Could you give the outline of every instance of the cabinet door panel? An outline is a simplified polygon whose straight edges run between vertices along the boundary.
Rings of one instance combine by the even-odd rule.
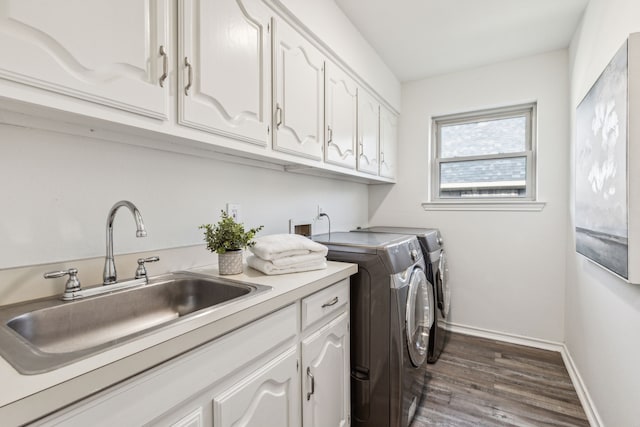
[[[380,107],[380,176],[393,179],[396,177],[397,136],[398,122],[397,116],[387,109],[383,107]]]
[[[357,121],[357,87],[354,81],[345,73],[332,63],[327,63],[326,68],[326,124],[326,151],[325,162],[334,164],[354,169],[356,165]]]
[[[287,352],[270,362],[263,368],[252,374],[233,387],[213,399],[213,410],[214,426],[219,427],[246,427],[250,426],[261,427],[271,426],[278,427],[292,427],[299,426],[299,386],[296,348],[291,348]]]
[[[182,4],[181,31],[181,79],[180,87],[185,88],[189,83],[189,72],[192,79],[189,89],[180,91],[180,123],[211,132],[238,137],[249,142],[266,145],[270,115],[269,80],[270,76],[269,23],[270,16],[266,7],[258,0],[214,0],[210,1],[184,0]],[[186,64],[185,59],[190,63],[191,71]]]
[[[314,334],[302,341],[303,381],[303,423],[304,427],[343,426],[348,425],[350,407],[350,393],[348,313],[344,313]]]
[[[64,2],[44,2],[36,0],[4,0],[0,6],[0,49],[3,53],[0,62],[0,77],[141,114],[159,118],[167,118],[168,81],[161,88],[159,79],[163,72],[164,57],[160,53],[160,45],[167,53],[169,11],[168,0],[146,1],[113,0],[108,2],[97,0],[68,0]]]
[[[204,427],[202,409],[200,408],[195,411],[185,416],[173,424],[169,427]]]
[[[357,166],[359,171],[378,175],[379,134],[379,105],[372,96],[363,90],[360,90],[358,96],[358,133],[359,145]]]
[[[324,136],[323,126],[324,106],[324,59],[320,52],[287,24],[281,21],[274,22],[276,43],[274,48],[275,56],[275,118],[274,149],[320,160],[322,156]]]

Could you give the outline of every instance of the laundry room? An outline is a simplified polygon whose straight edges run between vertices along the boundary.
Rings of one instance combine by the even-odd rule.
[[[640,132],[636,109],[640,107],[640,4],[635,0],[458,0],[454,1],[256,0],[43,1],[0,0],[0,163],[3,209],[0,225],[0,425],[349,426],[560,426],[639,427],[639,382],[640,266],[637,262],[640,172],[633,170]]]

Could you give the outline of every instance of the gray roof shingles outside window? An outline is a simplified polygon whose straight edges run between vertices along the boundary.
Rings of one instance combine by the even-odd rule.
[[[458,125],[442,126],[441,156],[446,158],[503,153],[525,152],[525,121],[523,117],[486,121],[478,123],[466,123]],[[476,160],[442,163],[440,180],[441,184],[483,182],[520,181],[526,180],[526,157],[483,160]]]
[[[509,181],[522,181],[526,180],[526,158],[512,158],[492,160],[483,160],[453,163],[446,163],[441,165],[441,173],[440,180],[441,184],[458,183],[492,182]]]

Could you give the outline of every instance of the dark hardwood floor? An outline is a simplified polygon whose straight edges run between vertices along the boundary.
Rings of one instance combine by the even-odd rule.
[[[590,426],[559,353],[458,334],[452,334],[438,362],[426,366],[426,386],[424,396],[411,427],[444,426],[458,427],[497,426]]]

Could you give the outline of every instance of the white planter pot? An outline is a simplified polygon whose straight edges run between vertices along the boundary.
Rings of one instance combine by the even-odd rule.
[[[218,254],[218,259],[219,273],[222,275],[229,275],[238,274],[242,273],[243,269],[243,250],[236,250],[234,251],[228,251],[223,254]]]

